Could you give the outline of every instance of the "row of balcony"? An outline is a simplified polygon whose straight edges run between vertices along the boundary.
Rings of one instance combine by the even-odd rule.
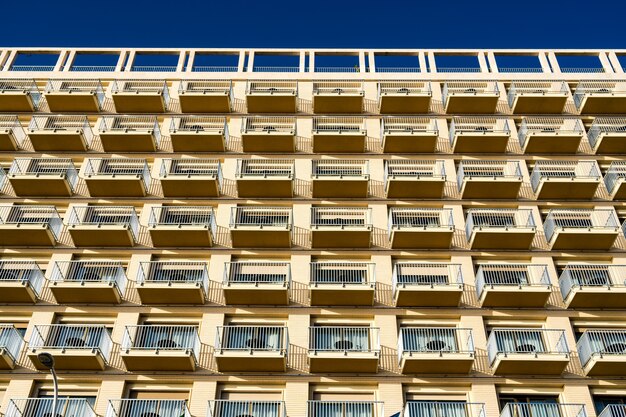
[[[44,289],[48,287],[57,304],[102,303],[116,304],[127,298],[128,282],[132,280],[141,304],[205,304],[208,299],[210,282],[207,262],[198,261],[163,261],[141,262],[135,277],[128,277],[122,262],[110,260],[56,261],[47,277],[34,260],[0,260],[0,303],[34,303],[41,299]],[[475,276],[476,297],[482,307],[544,307],[553,291],[547,265],[518,263],[492,263],[478,266]],[[460,264],[423,262],[398,262],[393,266],[391,292],[394,304],[399,307],[459,307],[466,287]],[[292,276],[290,263],[283,261],[240,261],[225,263],[220,290],[226,305],[288,305],[291,301]],[[320,262],[311,262],[308,283],[309,303],[313,306],[371,306],[375,303],[377,283],[374,263],[367,262]],[[564,305],[571,308],[626,308],[626,265],[579,264],[570,262],[563,270],[558,281]]]
[[[181,113],[225,113],[233,111],[234,105],[233,83],[228,80],[184,80],[173,83],[162,80],[112,80],[106,88],[98,79],[50,79],[41,90],[35,80],[23,79],[1,79],[0,84],[0,111],[17,112],[33,112],[41,108],[42,97],[46,100],[48,109],[53,112],[103,112],[106,96],[110,97],[118,113],[162,113],[172,110],[172,92],[176,91]],[[441,98],[446,112],[452,114],[465,114],[469,113],[490,114],[496,113],[500,99],[506,102],[514,114],[558,114],[564,112],[567,102],[572,99],[579,114],[612,114],[623,113],[623,107],[626,102],[626,81],[581,81],[572,91],[565,81],[514,81],[501,92],[502,85],[495,81],[444,81],[439,92],[439,83],[435,83],[436,97]],[[381,81],[376,84],[377,111],[383,114],[400,114],[429,113],[433,93],[433,83],[426,81]],[[247,111],[251,113],[295,113],[301,110],[298,101],[300,94],[298,80],[249,80],[246,84],[245,95]],[[366,92],[365,81],[328,80],[312,82],[312,104],[314,113],[362,113],[365,108]]]
[[[87,116],[63,115],[32,116],[26,133],[18,116],[4,114],[0,119],[0,151],[13,151],[25,148],[26,136],[35,151],[71,151],[80,152],[97,148],[94,137],[99,136],[99,144],[104,152],[154,152],[163,148],[165,126],[161,128],[157,116],[133,115],[105,116],[98,119],[94,129]],[[448,128],[449,146],[453,153],[506,153],[515,128],[522,153],[577,153],[586,129],[581,119],[557,117],[524,117],[518,128],[512,119],[481,116],[454,117]],[[426,117],[383,117],[380,122],[380,146],[383,153],[436,153],[445,120]],[[172,150],[176,152],[224,152],[232,148],[232,139],[226,118],[218,116],[185,116],[171,118],[168,129]],[[363,153],[367,151],[368,130],[365,118],[357,116],[313,117],[310,133],[312,153]],[[255,116],[245,118],[241,125],[240,139],[242,152],[295,153],[299,137],[296,118],[280,116]],[[592,151],[599,154],[622,154],[626,138],[626,119],[619,117],[598,117],[592,122],[587,135]]]
[[[83,161],[82,176],[79,169],[70,158],[14,158],[7,175],[0,169],[0,188],[7,180],[16,195],[22,197],[71,197],[76,191],[79,179],[83,180],[91,197],[143,197],[149,194],[152,180],[150,167],[145,159],[107,158],[88,158]],[[530,184],[536,199],[593,199],[601,183],[605,185],[610,200],[626,199],[626,161],[613,161],[603,177],[598,162],[591,160],[569,161],[535,161],[530,177]],[[523,184],[522,161],[462,160],[458,164],[456,180],[460,198],[473,199],[517,199]],[[158,176],[164,197],[218,197],[223,194],[223,174],[220,160],[182,158],[161,160]],[[384,188],[386,198],[442,198],[447,180],[443,160],[384,160]],[[296,179],[296,161],[287,159],[238,159],[235,180],[238,196],[246,198],[293,198]],[[312,198],[367,198],[370,194],[370,179],[369,160],[316,159],[311,161],[310,188]]]

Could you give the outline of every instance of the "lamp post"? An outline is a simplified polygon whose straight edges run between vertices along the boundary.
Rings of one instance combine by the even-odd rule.
[[[42,365],[50,370],[53,380],[53,397],[51,417],[57,417],[56,411],[58,398],[58,385],[57,376],[54,367],[55,363],[54,358],[50,353],[46,352],[42,352],[37,355],[38,360]]]

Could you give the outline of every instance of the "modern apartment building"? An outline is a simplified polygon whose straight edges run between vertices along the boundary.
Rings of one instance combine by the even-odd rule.
[[[0,48],[0,413],[10,417],[626,417],[626,50],[400,50],[34,49]],[[53,378],[36,356],[46,351],[55,358],[61,400],[52,412]]]

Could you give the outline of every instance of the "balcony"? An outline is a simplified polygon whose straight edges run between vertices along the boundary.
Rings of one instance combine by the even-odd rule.
[[[380,401],[352,401],[330,400],[309,400],[307,403],[307,417],[341,417],[345,416],[356,417],[384,417],[384,402]]]
[[[319,81],[313,83],[313,109],[316,114],[331,114],[360,113],[363,111],[365,91],[362,81]]]
[[[570,89],[566,82],[534,81],[516,81],[511,83],[507,94],[508,103],[514,114],[558,114],[563,113],[565,106],[570,94]]]
[[[138,325],[136,326],[126,326],[121,346],[121,357],[128,371],[194,371],[199,360],[201,344],[199,339],[197,326],[189,325]]]
[[[602,411],[598,416],[599,417],[618,417],[623,416],[626,412],[626,405],[622,404],[608,404]]]
[[[213,245],[217,227],[213,208],[208,206],[159,206],[151,208],[150,216],[148,225],[153,247],[209,247]]]
[[[522,122],[518,131],[518,139],[524,153],[531,154],[576,154],[584,134],[584,128],[580,119],[567,119],[556,117],[525,117]]]
[[[577,349],[582,366],[584,371],[587,376],[623,376],[626,372],[626,330],[616,329],[593,329],[584,331],[577,343]]]
[[[188,197],[215,198],[220,196],[223,179],[221,164],[219,160],[209,159],[202,159],[182,158],[180,159],[163,159],[161,165],[159,172],[159,177],[164,197],[184,198]]]
[[[400,153],[435,153],[439,136],[439,132],[436,119],[421,117],[408,117],[385,117],[381,119],[381,139],[383,152],[395,154]]]
[[[0,303],[5,303],[9,304],[16,303],[35,303],[38,299],[41,293],[45,280],[43,273],[35,261],[25,260],[0,260]]]
[[[584,404],[563,404],[552,402],[510,402],[505,404],[499,417],[537,416],[552,417],[570,416],[587,417]]]
[[[133,206],[74,206],[69,214],[68,226],[69,232],[76,247],[131,247],[135,245],[139,235],[139,223],[136,211]]]
[[[247,117],[242,124],[241,138],[243,151],[248,152],[271,153],[294,153],[296,149],[296,138],[297,134],[296,125],[296,119],[292,117],[268,116],[255,116],[253,117]]]
[[[166,82],[162,80],[112,80],[111,93],[115,107],[117,113],[163,113],[167,111],[170,100],[168,86]]]
[[[449,137],[452,151],[456,153],[506,153],[509,140],[511,133],[507,119],[488,117],[455,117],[450,124]]]
[[[78,178],[78,173],[71,159],[59,158],[15,158],[8,172],[8,178],[16,195],[22,197],[38,196],[53,197],[70,197],[74,192]]]
[[[14,369],[16,362],[19,359],[24,341],[19,333],[13,325],[3,324],[5,325],[0,325],[0,370],[9,370]]]
[[[626,82],[602,81],[580,81],[573,93],[574,102],[580,114],[619,114],[624,113],[624,106],[626,106]]]
[[[620,226],[614,210],[610,209],[553,209],[549,211],[544,223],[545,236],[552,250],[609,250],[613,245],[620,231]]]
[[[560,291],[566,306],[570,308],[626,308],[626,270],[626,266],[618,265],[586,264],[567,264],[563,270],[559,278]]]
[[[208,417],[245,416],[280,417],[286,417],[285,405],[284,401],[261,400],[209,400]]]
[[[226,80],[184,80],[180,82],[178,91],[180,107],[183,113],[228,113],[232,111],[233,101],[232,81]]]
[[[468,242],[473,249],[496,249],[519,250],[529,250],[536,233],[536,226],[530,209],[468,209],[466,219],[466,234]]]
[[[250,80],[247,82],[246,97],[247,109],[248,113],[297,113],[298,87],[298,82],[286,80]]]
[[[464,401],[407,401],[404,406],[402,417],[420,417],[443,416],[472,417],[483,417],[487,415],[485,411],[483,403],[468,403]]]
[[[474,344],[471,329],[456,328],[450,327],[446,328],[426,327],[402,327],[399,332],[398,347],[399,366],[403,374],[469,374],[474,362]]]
[[[5,417],[47,417],[51,416],[66,417],[96,417],[97,415],[86,398],[74,398],[65,396],[58,399],[55,411],[53,415],[53,398],[31,398],[11,399],[6,410]]]
[[[626,118],[610,117],[597,117],[594,120],[588,132],[588,139],[593,150],[597,154],[623,154],[626,141]]]
[[[28,357],[38,370],[48,370],[40,362],[37,356],[44,351],[54,356],[56,370],[84,370],[101,371],[105,369],[109,361],[113,343],[108,329],[103,325],[92,325],[55,324],[51,325],[35,325],[28,346]]]
[[[147,195],[151,181],[150,170],[145,159],[129,158],[86,158],[83,173],[84,180],[91,197],[143,197]]]
[[[384,179],[386,198],[414,198],[437,199],[442,198],[446,180],[446,174],[443,160],[407,160],[393,159],[384,161]]]
[[[287,248],[291,247],[291,234],[293,225],[292,216],[292,208],[288,207],[241,206],[231,208],[230,232],[231,236],[231,243],[233,248]]]
[[[136,279],[136,289],[142,304],[204,304],[208,294],[208,267],[206,262],[194,261],[153,261],[149,262],[141,262]]]
[[[394,265],[392,277],[392,287],[394,300],[397,307],[457,307],[460,303],[464,288],[460,264],[405,262],[399,262]]]
[[[211,116],[184,116],[171,118],[169,133],[172,146],[174,152],[225,152],[229,137],[228,125],[225,117]]]
[[[626,180],[626,162],[622,161],[613,161],[609,167],[604,178],[604,182],[611,199],[614,200],[626,200],[626,185],[624,184]]]
[[[516,264],[485,264],[478,267],[476,274],[476,290],[479,301],[483,307],[517,307],[540,308],[544,307],[552,292],[552,287],[546,265]]]
[[[80,303],[99,304],[119,304],[126,289],[127,281],[125,270],[121,262],[106,260],[87,260],[85,261],[57,261],[54,266],[50,282],[50,289],[57,303],[62,304]]]
[[[309,337],[309,350],[310,372],[315,373],[377,373],[380,353],[379,329],[368,326],[354,326],[350,327],[338,326],[311,326]]]
[[[0,151],[17,151],[22,145],[26,137],[26,134],[17,116],[12,116],[0,115]]]
[[[289,292],[291,285],[291,271],[289,262],[265,261],[239,261],[225,263],[223,282],[223,293],[227,305],[289,305]]]
[[[191,417],[187,404],[187,400],[153,399],[120,399],[118,400],[109,400],[107,411],[105,417]]]
[[[106,116],[101,119],[99,130],[100,141],[105,152],[155,152],[159,145],[161,138],[161,134],[156,116],[130,116]]]
[[[257,325],[231,325],[227,326],[218,326],[215,350],[215,357],[219,372],[285,372],[287,368],[287,361],[289,342],[287,327],[283,326]]]
[[[497,105],[500,98],[500,93],[496,81],[450,81],[443,84],[442,94],[444,107],[447,114],[492,114],[496,112]]]
[[[432,208],[424,208],[392,207],[389,209],[388,224],[388,235],[392,249],[448,249],[451,245],[454,232],[454,226],[451,209]]]
[[[93,132],[89,121],[86,116],[48,115],[50,116],[33,116],[29,124],[28,131],[28,135],[31,143],[35,151],[72,151],[83,152],[90,148],[93,140]]]
[[[370,306],[374,305],[376,283],[375,276],[375,264],[367,262],[311,262],[310,267],[310,305],[315,306],[336,306],[340,305],[359,306]]]
[[[311,207],[311,244],[313,248],[369,248],[371,243],[371,238],[373,227],[371,220],[371,209],[364,207]]]
[[[536,161],[530,178],[533,191],[537,199],[571,199],[592,200],[602,179],[600,170],[596,161],[589,160],[587,161]]]
[[[487,160],[463,160],[459,162],[457,174],[457,184],[459,192],[463,199],[516,199],[518,195],[523,182],[523,179],[519,161]]]
[[[412,81],[382,81],[378,83],[378,109],[381,114],[410,114],[429,113],[432,94],[430,82]]]
[[[95,113],[101,111],[105,96],[104,89],[100,80],[94,79],[90,80],[76,79],[56,79],[47,81],[44,93],[48,106],[51,112],[72,112]]]
[[[493,329],[488,339],[487,346],[488,359],[494,375],[561,375],[569,363],[569,350],[563,330],[559,330],[527,328],[528,329]]]
[[[35,80],[23,79],[0,79],[0,112],[33,112],[38,109],[41,99],[41,94]]]
[[[367,198],[369,194],[369,161],[365,160],[320,159],[312,161],[312,172],[311,176],[312,188],[312,194],[314,198]]]
[[[0,208],[0,246],[55,246],[60,235],[63,225],[62,221],[55,207],[54,206],[34,205],[2,205]]]
[[[365,119],[358,117],[315,117],[313,120],[312,141],[313,153],[365,153],[367,132],[366,133]]]
[[[295,174],[295,169],[294,160],[266,159],[238,159],[237,162],[236,178],[238,197],[249,198],[291,198],[293,195],[293,185]]]

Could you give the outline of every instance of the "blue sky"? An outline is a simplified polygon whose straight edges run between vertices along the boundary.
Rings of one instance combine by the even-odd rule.
[[[539,0],[484,2],[477,1],[407,0],[350,1],[334,0],[293,1],[277,0],[167,1],[153,0],[69,0],[65,1],[43,0],[20,1],[6,0],[2,7],[4,19],[0,27],[0,43],[4,46],[54,46],[201,47],[255,47],[436,48],[626,48],[624,21],[626,14],[626,0],[584,2],[579,0]]]

